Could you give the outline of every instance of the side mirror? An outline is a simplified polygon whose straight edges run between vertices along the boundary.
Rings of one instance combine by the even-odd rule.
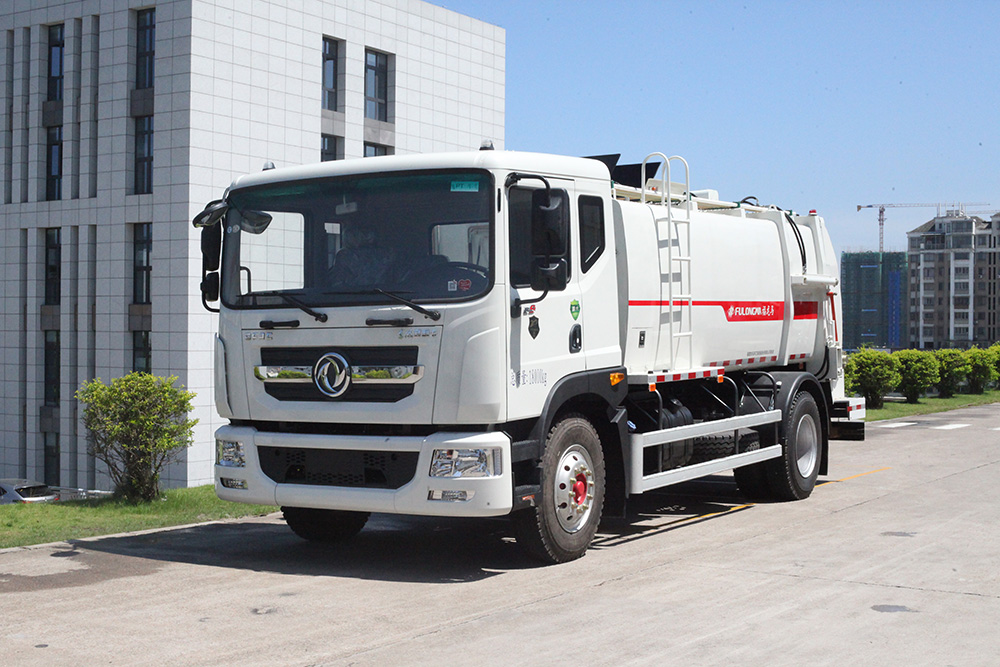
[[[568,220],[563,207],[561,198],[548,189],[540,189],[532,191],[531,217],[531,254],[538,257],[563,256],[567,253],[568,227]]]
[[[207,302],[214,302],[219,300],[220,284],[220,280],[219,273],[214,271],[204,275],[200,286],[203,300],[207,308]]]
[[[198,227],[207,227],[216,225],[228,210],[228,204],[223,200],[215,200],[206,205],[205,209],[194,217],[193,222],[193,226]]]
[[[220,264],[222,237],[222,225],[216,224],[214,225],[202,228],[201,237],[201,248],[203,263],[203,273],[215,271],[219,269]]]
[[[563,258],[536,258],[532,261],[530,283],[532,289],[545,292],[550,291],[565,291],[568,281],[567,261]]]

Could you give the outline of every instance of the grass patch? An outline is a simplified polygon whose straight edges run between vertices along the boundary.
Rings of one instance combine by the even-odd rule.
[[[0,548],[37,544],[141,530],[182,525],[222,519],[264,515],[276,511],[276,507],[227,502],[217,498],[212,485],[190,488],[168,490],[161,494],[161,499],[149,503],[134,505],[109,498],[48,503],[9,505],[0,506]]]
[[[875,421],[928,414],[947,411],[966,407],[990,404],[1000,402],[1000,390],[991,390],[981,394],[960,394],[950,398],[925,397],[915,404],[911,404],[904,402],[892,402],[886,401],[883,408],[875,410],[870,408],[866,409],[866,421]]]

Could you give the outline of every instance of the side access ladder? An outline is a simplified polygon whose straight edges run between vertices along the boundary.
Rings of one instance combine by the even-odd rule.
[[[691,242],[692,198],[690,191],[690,170],[686,160],[678,155],[668,157],[659,151],[648,155],[641,163],[642,203],[647,203],[646,166],[650,158],[660,158],[663,162],[663,179],[660,185],[660,204],[666,209],[666,216],[655,216],[658,237],[662,222],[666,227],[666,238],[662,240],[667,244],[666,280],[667,292],[665,303],[669,313],[668,339],[669,351],[669,371],[683,370],[678,368],[679,347],[685,339],[687,343],[687,370],[694,366],[692,321],[693,317],[692,254]],[[683,215],[675,213],[672,199],[670,169],[673,160],[681,161],[685,170]],[[674,317],[675,309],[681,313],[680,322]],[[675,290],[675,273],[678,277],[679,289]]]

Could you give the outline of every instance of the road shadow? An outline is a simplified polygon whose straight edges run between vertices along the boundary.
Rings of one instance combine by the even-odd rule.
[[[366,579],[383,581],[445,584],[478,581],[509,571],[543,566],[525,554],[514,541],[512,527],[507,519],[463,519],[373,515],[364,530],[356,537],[341,544],[324,544],[305,541],[294,535],[277,513],[267,517],[178,528],[137,535],[72,541],[75,549],[162,562],[172,562],[282,574]],[[596,549],[683,527],[708,516],[726,512],[746,503],[730,479],[707,478],[646,494],[630,500],[626,517],[605,519],[594,543]]]

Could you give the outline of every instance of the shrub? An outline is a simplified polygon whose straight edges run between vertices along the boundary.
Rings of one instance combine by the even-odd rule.
[[[900,350],[891,355],[900,362],[900,373],[901,379],[897,389],[905,396],[908,403],[917,403],[920,397],[931,387],[939,381],[939,365],[933,353],[929,351],[913,350]]]
[[[965,357],[969,365],[969,369],[967,375],[970,393],[979,394],[984,393],[987,386],[998,378],[997,359],[992,348],[984,349],[973,347],[965,351]]]
[[[845,365],[845,378],[849,387],[864,396],[868,408],[877,409],[882,408],[884,395],[895,388],[900,383],[900,362],[887,352],[867,348],[863,348],[857,352],[849,356]]]
[[[194,393],[173,386],[176,376],[165,378],[134,372],[105,385],[99,377],[84,384],[75,395],[84,406],[83,423],[89,432],[90,454],[106,464],[117,494],[130,502],[155,499],[159,493],[159,474],[164,466],[176,460],[178,454],[192,442],[192,429],[198,420],[187,419]]]
[[[966,376],[970,367],[965,355],[960,349],[938,349],[935,354],[939,367],[939,380],[937,384],[940,397],[945,398],[952,397],[957,393],[959,386]]]

